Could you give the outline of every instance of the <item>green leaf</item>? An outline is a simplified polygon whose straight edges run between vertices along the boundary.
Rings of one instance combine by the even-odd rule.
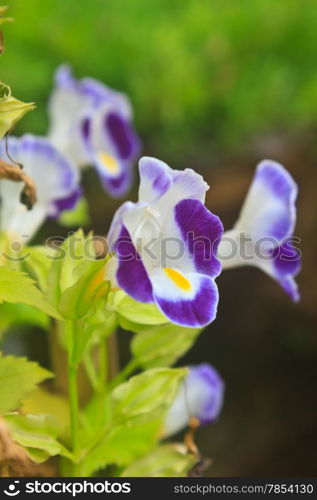
[[[53,244],[55,249],[55,255],[51,257],[52,265],[49,271],[48,282],[48,291],[51,302],[58,308],[62,299],[61,308],[67,313],[69,307],[73,308],[68,319],[73,319],[83,316],[82,312],[75,311],[78,306],[77,298],[84,292],[81,285],[85,285],[85,278],[99,266],[102,266],[102,262],[106,263],[107,258],[96,261],[96,257],[93,238],[91,233],[86,237],[81,229],[75,233],[71,234],[61,245]],[[75,287],[71,290],[62,298],[63,294],[72,287]],[[82,282],[78,283],[81,278]],[[102,284],[100,279],[99,285]],[[78,286],[82,289],[77,289]]]
[[[166,444],[159,447],[153,452],[147,455],[141,459],[134,462],[121,473],[121,477],[186,477],[188,473],[194,466],[197,462],[197,456],[188,453],[183,449],[183,445]]]
[[[154,448],[157,442],[161,425],[161,420],[154,420],[137,426],[121,425],[114,428],[102,438],[87,456],[86,456],[76,470],[76,475],[84,476],[88,476],[107,465],[114,464],[118,466],[125,466],[147,453]]]
[[[14,127],[17,122],[29,111],[35,108],[34,103],[25,103],[16,99],[12,95],[3,96],[0,102],[0,139],[10,130]]]
[[[149,329],[149,325],[134,323],[119,315],[117,315],[118,323],[121,328],[127,331],[137,333],[144,331]]]
[[[74,363],[79,363],[82,359],[85,353],[90,351],[95,346],[108,337],[116,330],[117,324],[117,319],[116,314],[107,310],[104,303],[102,302],[95,309],[93,314],[84,318],[84,320],[80,321],[80,327],[81,331],[79,336],[76,336],[76,341],[72,358]]]
[[[20,404],[23,398],[30,392],[35,389],[36,385],[48,378],[52,377],[51,373],[38,365],[37,363],[29,361],[25,358],[9,356],[4,357],[0,355],[0,390],[1,394],[0,401],[0,414],[3,414],[17,408]]]
[[[175,369],[165,368],[152,369],[130,378],[130,380],[114,389],[112,396],[114,412],[114,421],[122,423],[128,420],[137,420],[138,417],[143,417],[144,422],[153,419],[152,411],[158,418],[158,413],[163,413],[173,401],[180,383],[189,370],[182,368]]]
[[[105,259],[88,262],[89,265],[87,270],[81,276],[74,285],[66,289],[63,293],[60,300],[59,309],[61,313],[66,319],[75,320],[80,319],[94,312],[95,310],[96,301],[101,298],[105,298],[109,291],[109,282],[105,281],[105,271],[106,259]]]
[[[15,414],[4,417],[7,423],[12,437],[17,443],[24,447],[31,459],[39,463],[40,463],[46,460],[51,456],[60,455],[71,457],[71,455],[62,444],[58,442],[57,438],[59,431],[59,427],[57,421],[49,415],[34,415],[30,414],[26,415],[13,415]]]
[[[37,246],[29,247],[25,246],[24,250],[28,255],[27,259],[23,260],[22,265],[22,270],[26,272],[37,282],[39,287],[43,292],[47,292],[49,271],[52,265],[52,261],[51,258],[55,255],[55,251],[52,249],[50,249],[46,246]]]
[[[34,307],[24,304],[15,304],[5,303],[0,305],[0,330],[4,331],[9,327],[13,325],[31,325],[39,327],[45,330],[48,329],[50,321],[48,316],[39,310]]]
[[[55,249],[55,255],[51,257],[52,265],[49,270],[48,283],[48,291],[51,302],[57,307],[58,307],[62,292],[73,285],[78,278],[74,274],[75,268],[81,263],[85,261],[85,237],[83,232],[80,228],[78,231],[70,235],[62,244],[58,245],[57,242],[51,242]]]
[[[132,323],[150,325],[155,325],[167,323],[167,319],[158,309],[155,304],[149,304],[138,302],[126,295],[119,302],[116,306],[116,310],[119,315],[128,320]]]
[[[77,203],[74,209],[70,210],[63,211],[58,220],[61,225],[68,227],[78,226],[85,227],[90,224],[90,220],[87,200],[83,196]]]
[[[66,433],[67,429],[69,426],[69,402],[67,398],[57,393],[49,392],[42,387],[38,387],[34,390],[23,399],[21,410],[25,414],[48,414],[55,418],[58,423],[61,433]]]
[[[6,302],[13,303],[21,303],[33,306],[45,313],[56,318],[60,318],[59,314],[51,304],[47,300],[43,294],[35,285],[33,280],[28,277],[25,273],[19,272],[7,267],[1,266],[0,269],[0,303]]]
[[[190,349],[198,337],[201,331],[200,329],[187,328],[169,323],[168,324],[149,328],[136,334],[131,343],[131,350],[139,366],[146,368],[152,368],[168,366],[173,364]]]

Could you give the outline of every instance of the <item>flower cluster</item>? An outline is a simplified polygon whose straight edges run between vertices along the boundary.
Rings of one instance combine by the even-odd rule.
[[[203,177],[190,168],[175,170],[159,159],[144,156],[139,162],[140,183],[137,202],[127,201],[115,213],[107,236],[108,254],[98,260],[94,251],[91,261],[81,254],[78,262],[67,255],[62,263],[54,261],[49,271],[41,269],[38,280],[46,295],[41,292],[25,274],[20,274],[23,301],[59,321],[58,330],[65,337],[63,345],[67,349],[72,443],[72,454],[60,443],[59,453],[81,466],[81,457],[98,447],[103,431],[120,446],[125,440],[127,429],[138,438],[138,417],[156,421],[160,415],[161,434],[155,429],[150,441],[166,438],[186,427],[193,418],[202,425],[215,422],[222,408],[225,385],[217,370],[206,363],[184,369],[170,368],[190,347],[201,329],[216,319],[219,297],[216,281],[222,270],[244,265],[257,266],[277,281],[294,301],[299,301],[299,293],[295,278],[300,269],[300,256],[295,237],[297,185],[282,165],[270,160],[264,160],[258,165],[237,222],[231,230],[225,232],[218,216],[210,212],[205,205],[205,194],[209,188]],[[0,180],[0,232],[25,243],[34,235],[46,218],[57,218],[63,211],[73,209],[83,193],[80,184],[80,168],[90,164],[94,166],[106,191],[113,196],[122,196],[131,186],[133,164],[139,154],[140,142],[133,128],[131,106],[126,96],[90,78],[75,80],[68,66],[62,66],[56,72],[54,89],[49,104],[50,127],[47,137],[28,135],[9,138],[0,142],[0,157],[6,168],[21,167],[36,186],[36,202],[28,205],[23,200],[23,181]],[[95,373],[95,367],[91,360],[92,349],[112,335],[118,325],[135,332],[132,362],[104,389],[107,369],[100,356],[100,374]],[[78,430],[83,423],[78,421],[77,372],[80,363],[84,364],[98,400],[107,409],[103,429],[90,429],[83,438],[84,452],[78,449]],[[4,285],[18,278],[10,267],[0,266]],[[13,285],[5,298],[14,303],[21,302],[21,295],[14,296]],[[122,384],[131,371],[131,367],[145,371]],[[81,235],[77,247],[83,249],[87,242],[82,232],[78,231]],[[111,455],[109,462],[123,466],[122,459]],[[127,318],[121,308],[123,303],[131,305]],[[94,455],[98,457],[97,469],[100,465],[99,457],[107,455],[103,449]],[[91,408],[81,420],[89,423]],[[97,440],[90,449],[88,443],[94,435]],[[174,334],[177,341],[166,346]],[[50,285],[53,289],[51,297],[47,289]],[[37,276],[36,267],[31,266],[32,272]],[[67,241],[76,242],[73,234]]]
[[[239,219],[233,230],[223,233],[221,221],[204,206],[205,194],[208,187],[200,175],[189,169],[176,171],[157,159],[145,157],[139,161],[140,178],[139,199],[137,203],[126,202],[118,210],[114,217],[108,236],[110,248],[114,254],[108,266],[108,278],[112,280],[113,287],[122,289],[137,301],[155,304],[171,322],[190,327],[201,327],[215,320],[218,301],[218,291],[214,280],[222,269],[247,264],[258,266],[279,282],[295,302],[299,297],[294,277],[299,272],[300,258],[297,248],[293,247],[291,239],[294,229],[296,215],[295,204],[297,188],[289,173],[280,164],[270,161],[263,161],[258,167]],[[250,261],[243,259],[241,249],[241,234],[246,234]],[[259,256],[257,250],[261,243],[263,255]]]

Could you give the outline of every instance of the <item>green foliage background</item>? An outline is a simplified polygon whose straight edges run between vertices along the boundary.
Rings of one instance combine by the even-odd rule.
[[[317,122],[317,77],[316,56],[317,34],[317,3],[313,0],[193,0],[41,0],[10,0],[9,12],[17,21],[5,27],[7,50],[2,59],[1,78],[13,87],[17,97],[26,101],[37,100],[38,110],[28,115],[20,126],[22,130],[44,133],[46,128],[45,106],[54,68],[63,61],[72,62],[78,76],[91,75],[129,94],[134,104],[137,125],[148,151],[157,155],[164,147],[164,156],[178,165],[188,155],[213,157],[219,149],[243,148],[254,135],[273,129],[298,130]]]

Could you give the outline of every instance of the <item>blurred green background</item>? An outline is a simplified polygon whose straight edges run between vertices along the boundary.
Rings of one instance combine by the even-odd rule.
[[[211,475],[316,475],[317,415],[316,384],[317,369],[316,314],[316,239],[317,217],[316,205],[317,59],[317,4],[314,0],[134,0],[13,0],[7,3],[16,22],[4,27],[6,50],[1,59],[1,79],[10,85],[15,96],[26,101],[37,101],[37,110],[25,116],[16,133],[29,132],[44,134],[47,128],[46,107],[54,70],[62,62],[71,62],[78,77],[89,75],[129,94],[134,108],[136,125],[144,145],[144,153],[159,157],[175,167],[193,167],[205,176],[212,188],[207,198],[208,207],[220,215],[227,230],[235,220],[253,174],[255,163],[265,156],[284,162],[300,185],[298,234],[302,239],[304,265],[299,280],[302,292],[302,302],[293,306],[275,283],[255,269],[242,269],[223,274],[219,280],[221,299],[218,318],[203,334],[196,346],[183,362],[190,363],[208,361],[214,364],[226,379],[227,391],[223,414],[217,424],[199,432],[198,439],[202,453],[213,458],[214,463],[207,473]],[[99,186],[94,171],[84,174],[94,230],[104,234],[118,203],[108,199]],[[65,230],[51,223],[46,225],[38,241],[47,235],[62,234]],[[30,332],[24,335],[24,347],[34,356]],[[128,334],[122,333],[121,340],[124,360],[127,355]],[[38,338],[37,346],[45,347]]]

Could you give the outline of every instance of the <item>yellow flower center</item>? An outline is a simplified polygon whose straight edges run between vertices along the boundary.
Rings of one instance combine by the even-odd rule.
[[[99,154],[99,160],[105,168],[106,170],[112,174],[117,174],[119,171],[119,165],[116,159],[112,156],[106,153],[102,152],[100,153]]]
[[[172,268],[164,268],[164,270],[168,277],[175,283],[177,287],[183,290],[191,290],[191,283],[179,272]]]

